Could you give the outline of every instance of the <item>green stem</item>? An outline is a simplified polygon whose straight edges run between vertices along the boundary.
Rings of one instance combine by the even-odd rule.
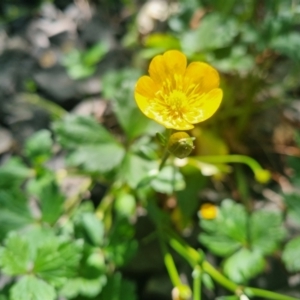
[[[244,287],[245,294],[249,296],[249,297],[253,296],[260,297],[267,299],[276,300],[296,300],[298,299],[293,297],[292,297],[280,294],[274,292],[261,289],[257,288],[246,287],[245,289]]]
[[[217,155],[215,156],[204,156],[190,157],[189,160],[190,162],[195,164],[196,166],[199,161],[214,164],[235,163],[242,163],[248,165],[252,170],[255,176],[256,180],[263,183],[268,181],[270,178],[270,172],[262,168],[258,162],[252,158],[244,155]]]
[[[243,291],[250,297],[255,296],[273,300],[297,300],[297,298],[292,297],[283,295],[273,292],[261,289],[249,287],[242,287],[233,282],[227,278],[208,262],[209,261],[203,260],[204,256],[199,252],[194,249],[188,245],[179,237],[175,233],[168,230],[169,240],[170,246],[179,254],[186,259],[189,264],[194,268],[201,264],[203,272],[208,274],[217,282],[224,287],[233,292],[237,294]]]
[[[67,112],[60,106],[48,100],[41,97],[36,94],[27,93],[23,93],[22,95],[21,93],[21,100],[28,103],[35,105],[49,112],[52,118],[55,119],[61,119],[65,114],[66,116]]]
[[[159,170],[160,172],[163,168],[166,162],[170,155],[171,154],[167,151],[169,150],[165,150],[162,160],[159,167]]]
[[[254,172],[257,170],[261,170],[262,168],[258,162],[252,158],[248,156],[242,155],[217,155],[213,156],[202,156],[194,157],[198,160],[203,162],[212,163],[243,163],[248,165]]]
[[[160,231],[159,238],[161,249],[163,253],[164,261],[166,267],[170,278],[172,283],[174,287],[178,287],[181,286],[181,281],[178,273],[173,259],[170,253],[168,252],[167,247],[165,243],[164,238],[162,235],[161,230],[158,231]]]
[[[161,171],[163,168],[169,156],[170,156],[170,152],[168,151],[168,147],[169,139],[172,133],[172,130],[168,130],[167,128],[166,133],[166,139],[164,152],[162,160],[159,167],[159,171]]]
[[[201,300],[201,283],[202,271],[200,266],[196,266],[193,272],[193,300]]]
[[[221,285],[225,287],[229,290],[233,292],[236,292],[239,288],[239,286],[227,278],[221,273],[212,266],[209,262],[205,261],[203,261],[202,266],[204,271],[208,274],[217,282]]]

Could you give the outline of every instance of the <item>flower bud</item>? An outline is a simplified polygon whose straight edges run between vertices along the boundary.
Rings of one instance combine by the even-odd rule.
[[[255,179],[260,183],[264,184],[268,182],[269,180],[270,182],[271,177],[271,173],[267,170],[261,169],[263,170],[257,170],[255,173]]]
[[[191,153],[194,148],[193,141],[195,139],[194,137],[190,137],[186,132],[177,132],[173,134],[172,134],[168,142],[168,151],[171,153],[175,156],[182,159],[186,157]]]

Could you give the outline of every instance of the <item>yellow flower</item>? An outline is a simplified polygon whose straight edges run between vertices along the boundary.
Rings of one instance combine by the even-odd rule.
[[[185,55],[179,51],[175,50],[170,50],[161,55],[155,56],[151,62],[149,68],[149,76],[142,76],[138,81],[135,88],[135,98],[138,106],[143,113],[149,118],[154,120],[167,128],[172,128],[178,130],[187,130],[192,129],[194,124],[204,121],[212,116],[216,111],[220,105],[223,95],[222,91],[219,87],[219,76],[217,71],[208,64],[201,62],[192,62],[187,67],[187,60]]]
[[[217,215],[218,211],[217,207],[215,205],[208,203],[206,203],[202,205],[200,209],[200,216],[204,219],[209,219],[207,220],[215,219]]]

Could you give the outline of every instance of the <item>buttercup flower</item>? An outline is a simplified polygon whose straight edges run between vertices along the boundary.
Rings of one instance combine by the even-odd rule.
[[[206,203],[202,205],[200,209],[200,216],[204,219],[211,220],[216,218],[217,216],[218,210],[216,206],[212,204],[208,203]]]
[[[223,95],[222,91],[219,87],[219,75],[217,71],[208,64],[201,62],[192,62],[187,67],[187,60],[185,55],[179,51],[175,50],[170,50],[161,55],[155,56],[151,62],[149,68],[149,76],[142,76],[138,81],[135,88],[135,99],[140,110],[149,118],[154,120],[167,128],[172,128],[178,130],[187,130],[192,129],[194,124],[204,121],[212,116],[216,111],[220,105]]]

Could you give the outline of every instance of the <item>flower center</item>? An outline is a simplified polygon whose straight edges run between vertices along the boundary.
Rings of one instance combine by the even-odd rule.
[[[184,113],[184,109],[187,103],[187,98],[185,94],[181,91],[177,90],[173,90],[165,99],[165,103],[168,108],[169,112],[174,115],[181,115]]]

